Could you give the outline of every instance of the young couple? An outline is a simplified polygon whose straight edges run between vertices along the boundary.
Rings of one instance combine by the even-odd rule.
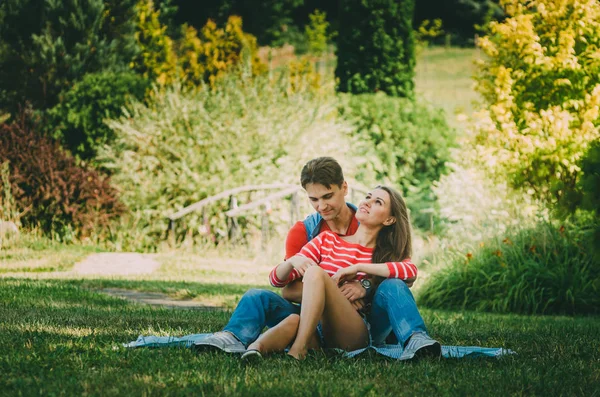
[[[321,157],[309,161],[302,169],[301,182],[316,212],[293,226],[286,239],[286,260],[275,267],[269,276],[271,284],[276,287],[283,287],[283,297],[270,291],[254,289],[249,291],[243,296],[224,330],[194,344],[196,351],[219,350],[231,353],[242,353],[243,358],[259,357],[272,351],[282,351],[291,344],[288,354],[298,359],[303,359],[308,350],[321,347],[339,348],[349,351],[385,343],[398,343],[404,346],[403,358],[407,359],[419,355],[441,356],[441,345],[428,336],[425,325],[409,289],[416,278],[416,268],[410,259],[411,251],[410,225],[406,206],[401,196],[392,189],[380,186],[369,192],[358,208],[344,201],[348,188],[339,163],[331,157]],[[270,329],[260,335],[265,325]]]

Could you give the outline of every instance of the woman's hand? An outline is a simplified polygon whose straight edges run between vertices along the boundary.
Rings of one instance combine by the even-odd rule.
[[[351,265],[351,266],[344,268],[338,270],[331,278],[339,285],[347,281],[355,279],[359,269],[358,265]]]
[[[301,276],[303,276],[307,268],[311,266],[316,266],[317,264],[312,260],[306,257],[299,255],[295,255],[287,260],[286,262],[292,266],[300,275]]]

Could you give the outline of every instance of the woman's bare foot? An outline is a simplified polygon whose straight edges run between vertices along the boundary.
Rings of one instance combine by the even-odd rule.
[[[293,350],[291,348],[287,354],[295,359],[300,361],[305,359],[307,354],[307,349],[297,350]]]
[[[261,340],[256,340],[256,341],[250,344],[247,348],[247,350],[255,350],[262,353],[264,352],[264,347],[260,341]]]
[[[248,351],[255,350],[264,355],[273,352],[283,351],[295,338],[300,318],[298,314],[291,314],[277,325],[271,328],[264,333],[254,342],[250,344],[247,348]]]

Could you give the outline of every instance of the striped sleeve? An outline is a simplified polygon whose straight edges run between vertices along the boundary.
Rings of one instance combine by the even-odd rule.
[[[321,250],[323,243],[323,239],[331,232],[325,232],[320,234],[314,238],[303,247],[298,254],[312,260],[318,265],[321,261]]]
[[[296,255],[300,255],[312,260],[318,264],[321,262],[321,247],[323,243],[323,236],[327,234],[327,232],[320,234],[302,247],[301,251]],[[269,280],[271,285],[277,288],[281,288],[285,286],[294,280],[301,278],[300,275],[296,269],[292,269],[292,270],[287,280],[281,280],[277,277],[276,272],[277,266],[271,272],[269,276]]]
[[[396,278],[404,280],[416,278],[417,274],[417,268],[412,262],[410,258],[408,258],[401,262],[388,262],[386,263],[388,267],[390,274],[387,278]]]
[[[300,278],[299,273],[295,270],[297,269],[292,269],[292,270],[287,280],[281,280],[277,277],[276,272],[277,266],[270,272],[269,277],[270,284],[274,287],[279,288],[280,288],[284,287],[292,281],[296,279]]]

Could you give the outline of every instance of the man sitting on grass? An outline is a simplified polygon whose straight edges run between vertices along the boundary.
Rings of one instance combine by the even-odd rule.
[[[403,358],[411,358],[416,355],[427,354],[441,356],[441,347],[439,343],[428,336],[426,328],[409,288],[416,279],[416,267],[409,260],[396,263],[399,278],[383,280],[376,288],[374,280],[351,281],[340,286],[341,291],[357,310],[363,310],[370,299],[371,306],[367,316],[373,345],[379,345],[385,343],[401,343],[404,347]],[[288,233],[286,240],[286,259],[296,255],[307,242],[324,231],[331,231],[341,236],[354,235],[359,225],[355,217],[356,207],[345,201],[348,189],[341,167],[335,159],[328,157],[319,157],[308,162],[303,168],[301,174],[301,182],[316,213],[310,215],[303,221],[297,222]],[[283,297],[271,291],[258,289],[253,289],[244,294],[228,323],[223,330],[195,344],[194,348],[198,351],[216,350],[231,353],[244,353],[248,345],[256,340],[265,326],[273,327],[292,314],[300,314],[300,306],[294,303],[301,303],[303,284],[298,280],[283,288]],[[306,257],[304,269],[314,264]],[[271,279],[271,284],[277,286],[280,281]]]

